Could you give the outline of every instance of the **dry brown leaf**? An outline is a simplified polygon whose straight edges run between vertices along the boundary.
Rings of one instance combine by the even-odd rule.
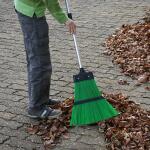
[[[140,106],[132,101],[127,100],[127,97],[123,95],[121,93],[119,94],[104,94],[104,98],[105,96],[107,98],[109,102],[113,102],[113,104],[122,114],[112,119],[105,121],[104,130],[105,135],[106,139],[110,144],[106,145],[109,150],[115,149],[130,150],[135,150],[144,148],[144,150],[149,150],[150,146],[150,137],[149,132],[150,134],[150,128],[149,123],[150,125],[150,120],[149,118],[150,112],[142,109]],[[99,123],[100,127],[101,129],[101,123]]]
[[[149,74],[150,70],[150,39],[150,24],[148,23],[135,23],[137,24],[129,25],[124,25],[112,35],[108,37],[105,43],[106,43],[107,50],[103,53],[108,55],[108,53],[113,56],[113,62],[119,64],[119,66],[122,70],[121,72],[125,74],[126,75],[130,76],[135,79],[136,79],[140,76],[145,74]],[[140,80],[140,83],[148,82],[150,79],[150,77],[140,77],[139,82]]]
[[[138,82],[141,83],[146,83],[147,82],[149,77],[148,74],[144,74],[140,76],[139,75]]]
[[[129,83],[125,80],[119,79],[118,84],[123,85],[129,85]]]
[[[38,132],[39,128],[39,126],[37,125],[32,125],[31,123],[31,126],[27,128],[27,132],[31,134],[36,134]]]
[[[121,115],[103,122],[99,122],[98,125],[102,131],[102,129],[104,130],[105,138],[108,143],[107,147],[108,149],[109,150],[121,150],[119,149],[125,150],[140,149],[144,148],[144,150],[149,150],[150,146],[150,125],[149,127],[150,121],[150,112],[145,110],[141,109],[139,105],[132,101],[128,100],[128,97],[120,93],[116,94],[109,94],[103,93],[103,95],[115,108],[121,112],[122,112]],[[67,99],[67,100],[61,103],[58,108],[64,110],[62,115],[59,119],[45,120],[39,122],[39,125],[33,125],[33,124],[28,128],[28,132],[32,134],[36,134],[41,136],[42,140],[44,141],[44,145],[45,149],[49,149],[57,143],[59,137],[62,136],[66,139],[70,139],[67,133],[67,130],[69,127],[71,112],[72,107],[73,103],[73,99]],[[69,107],[66,106],[68,105]],[[65,109],[62,108],[64,107]]]

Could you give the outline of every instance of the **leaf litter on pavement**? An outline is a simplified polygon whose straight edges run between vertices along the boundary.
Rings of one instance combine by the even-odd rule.
[[[110,150],[149,150],[150,148],[150,111],[145,110],[140,107],[140,105],[135,103],[135,102],[128,100],[128,97],[120,93],[116,94],[104,94],[106,98],[117,110],[121,112],[121,115],[118,116],[114,118],[108,120],[103,123],[98,124],[100,128],[102,127],[104,130],[106,141],[110,143],[106,147]]]
[[[150,22],[146,22],[144,23],[137,23],[130,25],[124,25],[119,29],[112,35],[107,38],[105,44],[107,49],[104,53],[104,54],[113,56],[113,60],[112,61],[117,64],[118,64],[124,74],[138,80],[138,83],[145,83],[149,81],[150,81]]]
[[[121,150],[119,149],[126,150],[149,150],[150,148],[150,112],[142,109],[139,105],[132,101],[128,100],[128,98],[120,93],[118,94],[106,94],[102,95],[118,110],[122,114],[114,118],[108,120],[104,122],[100,122],[96,125],[103,129],[105,136],[107,143],[108,141],[107,148],[107,149],[112,150]],[[34,125],[34,124],[29,125],[27,129],[27,131],[31,134],[35,134],[41,137],[43,141],[45,148],[50,148],[54,146],[58,143],[58,139],[62,136],[67,139],[69,138],[67,135],[68,129],[70,128],[69,125],[73,103],[73,99],[66,99],[60,104],[54,107],[54,108],[61,109],[63,113],[62,113],[61,117],[57,119],[47,120],[40,121],[39,124]]]
[[[64,101],[60,103],[62,104],[58,104],[50,108],[57,109],[58,109],[62,110],[62,114],[58,119],[44,120],[39,121],[39,123],[37,124],[32,124],[27,128],[27,132],[31,134],[35,134],[41,137],[43,141],[44,145],[45,148],[49,148],[55,146],[60,136],[62,136],[63,135],[65,139],[67,136],[66,134],[69,127],[70,120],[72,107],[73,103],[73,99],[67,99]]]

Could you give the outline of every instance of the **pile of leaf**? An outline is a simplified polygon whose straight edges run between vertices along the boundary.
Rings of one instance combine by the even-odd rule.
[[[107,149],[111,150],[149,150],[150,148],[150,112],[143,110],[140,106],[136,104],[132,101],[128,101],[126,97],[121,94],[104,94],[104,95],[108,100],[117,110],[121,112],[121,115],[118,116],[107,121],[98,123],[98,127],[103,128],[105,134],[106,140],[108,143]],[[66,100],[61,103],[61,104],[54,107],[54,108],[61,109],[63,112],[60,118],[58,119],[40,121],[39,124],[34,125],[30,125],[27,129],[30,134],[35,134],[41,136],[42,139],[44,143],[45,148],[48,148],[56,145],[58,141],[59,137],[64,136],[64,138],[68,138],[66,133],[69,127],[69,123],[71,115],[71,112],[73,104],[73,99],[66,99]]]
[[[150,79],[150,23],[145,23],[138,23],[131,25],[124,25],[112,35],[107,38],[105,46],[106,44],[107,50],[103,53],[105,54],[114,56],[113,57],[113,62],[117,64],[119,64],[119,66],[124,74],[130,76],[135,79],[137,79],[141,82],[148,82]]]
[[[122,113],[118,116],[103,123],[102,123],[97,124],[104,129],[106,140],[106,141],[110,143],[106,147],[110,150],[149,150],[150,148],[150,112],[142,109],[140,106],[132,101],[129,101],[127,97],[122,95],[123,94],[105,94],[105,96],[114,107]]]
[[[32,124],[27,128],[27,132],[31,134],[35,134],[42,137],[40,138],[43,140],[45,149],[55,146],[57,144],[59,137],[64,136],[64,138],[67,138],[67,136],[66,134],[69,127],[70,120],[71,116],[71,112],[73,103],[73,99],[67,99],[60,104],[56,105],[50,108],[59,109],[63,110],[62,111],[62,115],[58,119],[44,120],[39,121],[39,123],[37,124]]]

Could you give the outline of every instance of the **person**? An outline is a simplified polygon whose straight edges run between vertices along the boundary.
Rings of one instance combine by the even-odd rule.
[[[45,15],[45,11],[47,8],[52,15],[59,23],[64,24],[65,24],[71,34],[76,32],[76,25],[74,21],[68,18],[68,17],[63,11],[63,10],[60,5],[58,0],[14,0],[14,5],[21,27],[23,33],[27,64],[28,80],[28,93],[29,97],[28,112],[28,116],[32,118],[57,118],[61,113],[61,111],[56,109],[52,109],[47,105],[51,105],[59,103],[59,101],[49,99],[50,84],[52,71],[52,70],[49,47],[49,28]]]

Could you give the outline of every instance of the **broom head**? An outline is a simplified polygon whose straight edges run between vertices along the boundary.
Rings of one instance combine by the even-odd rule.
[[[102,98],[102,92],[100,91],[99,90],[94,79],[93,73],[91,72],[85,72],[83,68],[81,68],[79,74],[73,76],[74,80],[74,105],[73,105],[71,118],[70,125],[73,126],[77,126],[91,124],[111,118],[118,115],[119,114],[112,106],[103,96]]]

